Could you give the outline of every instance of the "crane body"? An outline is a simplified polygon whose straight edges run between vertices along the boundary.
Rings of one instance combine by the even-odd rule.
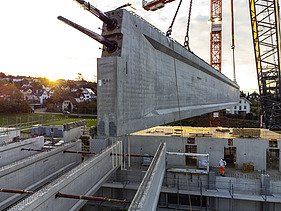
[[[252,34],[255,58],[260,98],[262,121],[262,125],[269,129],[281,129],[281,77],[280,64],[281,48],[280,25],[279,4],[278,0],[249,0],[250,14],[252,30]]]

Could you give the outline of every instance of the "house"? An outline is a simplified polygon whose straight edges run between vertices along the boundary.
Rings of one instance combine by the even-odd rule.
[[[73,92],[73,96],[74,96],[77,103],[85,102],[87,101],[91,101],[95,99],[96,99],[96,95],[94,91],[92,89],[88,88],[81,88],[76,90],[75,95]]]
[[[247,99],[243,97],[240,97],[239,103],[235,106],[228,109],[226,109],[226,113],[235,114],[247,114],[251,112],[251,102]]]
[[[90,101],[96,98],[96,95],[94,91],[91,90],[93,89],[87,88],[82,88],[82,90],[80,98],[82,100],[83,98],[83,101]]]
[[[34,103],[38,101],[39,101],[39,99],[36,95],[31,88],[26,87],[24,88],[23,88],[20,90],[23,95],[25,100],[26,100],[30,103]]]
[[[38,98],[41,105],[43,105],[45,103],[46,99],[50,98],[49,94],[48,94],[47,90],[41,89],[40,90],[36,90],[36,91],[35,93]]]
[[[23,78],[16,78],[12,79],[13,84],[14,83],[18,82],[22,82],[23,80]]]

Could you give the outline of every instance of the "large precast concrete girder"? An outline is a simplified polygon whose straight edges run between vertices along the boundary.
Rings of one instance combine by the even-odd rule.
[[[129,211],[145,211],[149,210],[153,211],[156,210],[161,189],[165,171],[166,167],[166,145],[165,143],[161,143],[158,148],[154,157],[138,189],[129,208]]]
[[[25,148],[31,148],[40,149],[43,147],[44,143],[44,138],[43,136],[39,136],[39,137],[32,138],[24,140],[19,142],[11,143],[6,145],[0,146],[0,152],[1,158],[0,163],[0,167],[11,164],[11,163],[24,159],[37,153],[39,152],[31,151],[23,151],[20,149]]]
[[[81,164],[62,176],[43,188],[33,194],[14,206],[9,209],[18,211],[20,210],[31,211],[29,210],[38,211],[52,211],[57,210],[61,211],[78,210],[88,201],[82,200],[68,199],[60,198],[56,198],[56,194],[59,192],[68,194],[83,195],[93,195],[101,186],[112,173],[121,166],[122,162],[122,156],[110,156],[113,154],[122,154],[122,143],[118,141],[100,153],[92,157],[85,161]]]
[[[115,136],[120,136],[147,128],[198,115],[227,108],[236,104],[239,100],[239,86],[194,54],[190,52],[177,42],[167,37],[161,32],[149,23],[138,16],[125,10],[118,10],[107,13],[110,17],[116,19],[118,27],[110,31],[104,25],[102,35],[109,40],[115,41],[118,45],[117,51],[113,52],[103,51],[102,58],[98,59],[98,134],[100,137]]]

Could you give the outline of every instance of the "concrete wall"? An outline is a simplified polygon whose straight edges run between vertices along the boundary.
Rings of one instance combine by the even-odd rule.
[[[0,135],[6,135],[8,136],[8,140],[11,140],[16,137],[20,136],[20,130],[16,128],[8,128],[0,127]]]
[[[161,142],[165,142],[167,151],[174,152],[184,152],[184,140],[178,137],[173,137],[172,139],[169,137],[161,137],[153,136],[155,137],[145,136],[129,136],[127,140],[128,141],[124,141],[124,149],[127,153],[128,151],[128,146],[130,146],[130,153],[135,154],[139,154],[143,155],[146,154],[150,155],[154,155],[158,147]],[[174,156],[170,155],[166,157],[167,163],[169,165],[185,165],[185,157],[183,156]],[[137,158],[131,157],[131,162],[140,165],[142,164],[142,158]],[[126,158],[129,159],[129,157]]]
[[[69,129],[71,130],[63,131],[63,139],[61,140],[64,140],[66,144],[68,142],[74,141],[80,138],[82,134],[81,126],[74,128]]]
[[[34,135],[38,135],[42,136],[40,135],[51,137],[59,138],[63,137],[63,126],[53,125],[49,125],[51,126],[38,126],[34,127],[31,129],[31,133]]]
[[[5,145],[9,140],[9,136],[6,134],[1,134],[0,137],[0,145]]]
[[[103,52],[102,58],[98,60],[98,135],[103,136],[118,136],[126,134],[146,128],[171,122],[180,119],[191,117],[212,111],[219,110],[236,105],[239,99],[239,87],[225,76],[211,67],[204,61],[173,40],[168,38],[153,26],[136,15],[124,10],[107,13],[118,21],[118,28],[110,32],[103,28],[102,35],[118,42],[119,46],[118,50],[113,53]],[[179,97],[179,101],[181,112],[181,117],[179,117],[178,110],[177,91]]]
[[[34,211],[38,210],[51,211],[58,210],[60,211],[79,210],[87,201],[81,200],[58,198],[55,197],[56,193],[60,192],[63,193],[81,195],[91,195],[95,193],[106,179],[121,165],[121,161],[120,157],[112,157],[110,153],[122,153],[121,144],[122,143],[118,142],[99,154],[88,159],[78,166],[43,188],[18,204],[11,208],[10,210],[24,210],[28,211],[32,210]]]
[[[78,164],[81,160],[81,156],[78,154],[73,154],[63,153],[63,150],[81,150],[81,145],[80,140],[79,142],[68,144],[49,151],[34,155],[25,159],[0,168],[0,188],[16,189],[20,189],[33,190],[49,182],[71,168]],[[13,194],[7,193],[0,193],[0,208],[1,210],[21,199],[24,195]]]
[[[247,163],[251,162],[254,163],[255,170],[266,170],[266,150],[268,147],[268,140],[242,139],[234,139],[234,143],[233,145],[237,147],[237,163],[240,169],[242,169],[243,165],[243,163]]]
[[[40,137],[39,137],[28,139],[18,142],[8,144],[0,147],[0,167],[7,165],[25,158],[38,153],[39,152],[29,151],[22,151],[21,148],[41,149],[44,144],[44,137],[42,136]]]
[[[90,142],[90,151],[95,153],[99,153],[100,152],[110,145],[110,140],[106,139],[91,139],[89,140]]]
[[[237,139],[233,139],[233,147],[236,147],[236,162],[239,169],[243,169],[243,163],[247,163],[251,162],[254,163],[255,170],[266,170],[266,150],[268,147],[268,140],[253,139],[245,138],[244,139],[240,138],[235,138]],[[196,137],[196,143],[198,147],[198,153],[206,153],[210,154],[210,166],[217,166],[220,159],[224,157],[224,147],[229,148],[227,141],[229,140],[225,138],[216,138],[200,137]]]
[[[65,143],[76,140],[80,138],[82,134],[82,127],[86,126],[85,125],[85,121],[77,121],[79,122],[74,122],[66,124],[64,124],[63,129],[63,139],[65,142]]]
[[[251,162],[254,164],[255,170],[266,170],[266,150],[268,147],[268,140],[252,139],[246,139],[238,138],[233,140],[233,145],[236,149],[237,156],[236,161],[239,169],[242,169],[243,163],[247,163]],[[142,154],[146,154],[153,155],[158,146],[161,141],[164,141],[167,145],[167,151],[176,152],[185,152],[185,147],[187,144],[187,138],[176,137],[168,136],[129,136],[128,140],[129,140],[131,148],[131,153]],[[205,153],[210,155],[210,166],[218,167],[218,163],[220,159],[224,157],[224,147],[228,147],[228,139],[224,138],[198,137],[195,137],[195,145],[197,145],[197,153]],[[185,159],[184,157],[180,158],[179,156],[168,156],[167,159],[168,165],[184,165]],[[135,161],[139,163],[142,161],[139,159],[131,158]],[[128,143],[126,143],[125,148],[127,151]]]

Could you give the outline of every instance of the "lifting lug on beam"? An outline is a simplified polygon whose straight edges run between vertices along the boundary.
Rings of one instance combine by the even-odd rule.
[[[63,153],[67,153],[80,154],[94,155],[96,153],[85,151],[78,151],[64,150]]]
[[[82,5],[85,10],[87,10],[98,18],[106,24],[106,26],[107,30],[111,31],[115,29],[117,27],[117,23],[116,19],[111,18],[95,7],[88,2],[87,2],[83,0],[75,0]]]
[[[32,194],[35,192],[31,191],[17,189],[10,189],[0,188],[0,192],[9,193],[24,194]]]
[[[31,151],[40,152],[44,152],[44,150],[37,149],[25,148],[21,148],[21,151]]]
[[[126,200],[113,199],[104,197],[99,197],[83,195],[78,195],[66,194],[58,192],[55,196],[57,198],[66,198],[73,199],[86,200],[91,201],[104,202],[121,203],[121,204],[128,203]]]
[[[74,28],[80,31],[85,34],[94,39],[105,46],[106,46],[106,50],[110,53],[114,53],[112,52],[116,51],[118,46],[116,41],[112,41],[98,34],[75,23],[61,16],[58,16],[57,18],[66,24],[73,27]]]
[[[118,154],[114,153],[109,154],[112,156],[112,155],[117,156],[123,156],[138,157],[147,157],[152,158],[155,156],[151,155],[147,155],[133,154],[120,154],[116,153]]]

